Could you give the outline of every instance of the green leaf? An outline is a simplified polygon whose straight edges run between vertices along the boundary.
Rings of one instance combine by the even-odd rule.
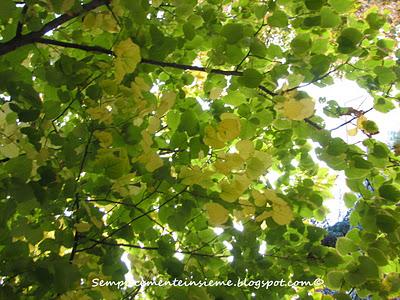
[[[381,250],[378,248],[370,247],[367,252],[369,257],[370,257],[375,261],[378,266],[384,266],[388,264],[388,262],[385,255],[382,250]]]
[[[344,256],[358,249],[357,248],[357,247],[353,240],[350,239],[346,237],[339,237],[336,242],[336,248],[339,253]]]
[[[347,28],[343,30],[338,38],[337,43],[339,44],[338,51],[342,53],[347,54],[351,53],[357,49],[358,43],[362,40],[363,36],[363,35],[358,29],[354,28]]]
[[[172,257],[164,260],[163,265],[169,275],[173,276],[175,278],[179,277],[183,273],[184,267],[183,263],[177,259],[173,257]]]
[[[263,42],[256,38],[254,38],[251,43],[250,48],[251,53],[254,55],[262,57],[265,57],[267,53],[267,49],[265,44]]]
[[[320,10],[323,5],[323,2],[325,1],[319,0],[305,0],[305,6],[310,10]]]
[[[267,22],[271,27],[286,27],[288,24],[288,18],[286,14],[283,11],[279,10],[275,10],[272,16],[268,17]]]
[[[244,34],[243,26],[240,24],[235,23],[231,23],[223,26],[221,31],[221,35],[224,36],[229,44],[234,44],[238,42],[243,38]]]
[[[235,106],[239,106],[244,103],[246,102],[246,97],[239,91],[229,90],[227,95],[222,98],[222,101],[227,104]]]
[[[191,110],[186,110],[185,112],[181,114],[180,123],[178,129],[181,131],[185,131],[189,136],[193,136],[197,134],[199,129],[198,119],[196,114]]]
[[[4,0],[0,1],[0,18],[4,20],[5,21],[12,16],[14,11],[16,8],[15,3],[11,0]]]
[[[356,203],[358,199],[357,196],[352,193],[345,193],[343,197],[344,202],[347,208],[353,208],[355,203]]]
[[[321,27],[326,28],[332,28],[336,27],[341,23],[341,19],[339,15],[334,12],[333,10],[328,7],[323,7],[321,10]]]
[[[79,285],[80,276],[78,268],[74,265],[69,263],[66,261],[59,261],[53,264],[54,272],[54,288],[57,293],[63,293],[69,290],[71,287]]]
[[[239,78],[239,82],[246,87],[251,88],[255,88],[259,86],[263,78],[263,76],[261,73],[254,69],[246,69],[243,73],[243,75]]]
[[[307,34],[302,34],[297,36],[292,40],[291,44],[291,48],[294,54],[299,55],[299,56],[303,55],[309,51],[311,47],[312,43],[309,35]]]
[[[335,290],[340,290],[344,280],[344,273],[340,271],[330,271],[327,275],[327,279],[326,284],[328,288]]]
[[[377,76],[379,83],[383,85],[392,83],[394,81],[397,79],[396,73],[391,69],[386,67],[378,66],[376,67],[375,67],[374,71]]]
[[[384,17],[377,13],[371,13],[367,15],[366,19],[370,27],[371,28],[377,30],[378,30],[384,25],[386,21]]]
[[[360,272],[362,272],[366,278],[373,279],[378,279],[379,277],[379,272],[378,267],[374,260],[369,257],[365,256],[360,256],[358,259],[360,264],[359,268]]]
[[[328,2],[337,12],[342,13],[349,11],[353,6],[355,2],[354,0],[328,0]]]
[[[394,232],[399,225],[399,224],[396,219],[389,215],[385,214],[378,214],[376,218],[376,226],[382,231],[386,233],[390,233]]]
[[[379,189],[379,195],[385,199],[389,201],[396,202],[400,199],[400,189],[399,189],[395,186],[391,184],[383,184]]]

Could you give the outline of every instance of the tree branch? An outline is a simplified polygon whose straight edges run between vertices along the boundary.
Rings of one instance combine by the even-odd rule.
[[[359,114],[355,116],[349,120],[341,124],[336,127],[329,130],[330,131],[334,131],[350,123],[361,116],[364,115],[374,109],[373,108],[372,106],[371,108],[365,111],[363,111]]]
[[[116,243],[104,241],[103,240],[89,239],[92,241],[96,243],[97,244],[101,244],[111,246],[124,247],[140,249],[145,250],[159,250],[159,247],[152,247],[136,245],[132,244],[120,243]],[[194,256],[213,257],[217,257],[221,258],[225,257],[229,257],[231,255],[217,255],[213,254],[201,253],[194,251],[189,251],[180,250],[174,252],[177,253],[188,254]],[[81,253],[82,250],[77,251]]]
[[[92,10],[98,7],[109,3],[111,0],[94,0],[89,3],[83,5],[79,11],[66,13],[60,16],[45,24],[40,30],[36,31],[23,35],[18,35],[18,31],[15,37],[11,40],[5,43],[0,44],[0,56],[6,54],[15,50],[23,46],[35,43],[39,39],[44,35],[50,31],[55,29],[61,25],[78,16],[84,13]]]
[[[347,61],[339,65],[333,69],[321,76],[316,78],[309,82],[305,84],[301,85],[285,90],[284,92],[289,92],[293,90],[300,89],[298,88],[303,88],[319,81],[327,77],[333,73],[337,71],[346,64],[348,63],[348,59]]]
[[[168,67],[183,70],[187,70],[203,72],[214,74],[218,74],[228,76],[242,76],[243,72],[235,70],[208,69],[204,67],[195,66],[183,64],[168,62],[159,61],[151,59],[142,58],[141,63],[163,67]],[[76,49],[91,52],[95,52],[115,56],[115,53],[111,50],[99,46],[95,46],[83,45],[74,43],[59,41],[51,39],[45,38],[39,38],[35,41],[38,43]],[[274,96],[278,94],[269,89],[264,86],[260,85],[259,88],[260,89],[269,95]]]
[[[81,177],[81,173],[82,173],[87,156],[89,148],[93,135],[93,131],[91,131],[86,145],[85,148],[82,160],[80,164],[79,172],[76,178],[76,182],[78,183]],[[71,253],[69,258],[69,262],[72,262],[77,251],[77,248],[79,244],[80,236],[81,238],[80,234],[76,229],[75,231],[73,245]],[[75,193],[75,199],[73,203],[73,208],[74,206],[76,207],[75,212],[75,220],[74,224],[78,224],[79,223],[79,219],[78,212],[80,206],[79,203],[79,195],[77,190]]]
[[[22,17],[23,18],[24,18],[26,14],[28,9],[28,5],[26,4],[25,4],[22,9],[21,15],[17,25],[15,37],[20,37],[22,33],[23,27]]]
[[[88,250],[93,248],[99,244],[100,244],[113,236],[117,233],[130,225],[135,221],[141,218],[146,216],[151,213],[159,209],[175,199],[187,190],[186,186],[184,189],[168,199],[157,207],[149,210],[147,212],[143,213],[140,215],[133,218],[127,223],[126,223],[120,227],[111,232],[108,236],[104,237],[100,240],[85,248],[77,250],[76,252],[80,252]]]

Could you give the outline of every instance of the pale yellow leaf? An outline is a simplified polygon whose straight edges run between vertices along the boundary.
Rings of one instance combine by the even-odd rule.
[[[212,100],[218,99],[220,97],[223,90],[224,89],[219,87],[215,87],[211,89],[210,92],[209,98]]]
[[[83,22],[83,28],[86,29],[91,29],[95,27],[96,27],[96,22],[97,22],[96,18],[96,14],[91,12],[90,12],[84,17]]]
[[[254,199],[254,204],[259,207],[265,206],[266,204],[266,196],[260,192],[256,190],[253,190],[252,193],[251,193]]]
[[[223,148],[225,145],[224,141],[221,140],[216,131],[212,126],[208,125],[205,128],[203,142],[207,145],[216,149],[221,148]]]
[[[220,197],[225,201],[231,203],[235,202],[241,194],[235,187],[235,183],[231,182],[225,180],[220,183],[221,191]]]
[[[363,115],[361,115],[361,116],[357,118],[357,128],[359,129],[363,129],[363,123],[369,120]]]
[[[164,94],[163,95],[160,100],[160,104],[157,110],[157,115],[160,116],[164,115],[167,111],[171,109],[175,103],[176,97],[176,93],[172,92],[168,92]]]
[[[159,168],[163,166],[163,161],[154,151],[153,153],[149,153],[147,156],[147,161],[145,165],[146,169],[150,172],[152,172]]]
[[[227,209],[226,209],[221,205],[217,203],[208,203],[204,205],[204,208],[207,212],[209,223],[214,226],[222,225],[223,224],[227,222],[229,215],[229,213]]]
[[[357,135],[358,129],[357,127],[353,128],[347,130],[347,134],[350,136],[354,136]]]
[[[152,134],[156,132],[160,127],[161,122],[159,118],[154,116],[150,116],[149,119],[149,124],[147,129],[150,134]]]
[[[283,104],[283,113],[286,118],[293,120],[303,120],[306,118],[310,117],[314,114],[315,104],[314,100],[311,98],[306,98],[299,100],[297,100],[293,98],[288,98]]]
[[[101,147],[106,148],[110,146],[112,144],[113,140],[112,134],[106,131],[101,131],[97,130],[94,132],[94,136],[99,140],[100,144]]]
[[[238,142],[237,142],[235,146],[238,151],[240,156],[244,159],[248,159],[254,152],[255,150],[253,142],[249,140],[242,140]]]
[[[286,225],[290,223],[294,218],[293,219],[293,214],[291,209],[287,204],[285,205],[273,205],[272,217],[275,222],[280,225]]]
[[[270,211],[264,211],[264,212],[257,216],[255,220],[258,222],[261,222],[272,216],[272,212]]]
[[[236,115],[232,113],[223,113],[220,115],[221,121],[218,126],[217,133],[218,139],[225,142],[228,141],[232,140],[238,136],[239,136],[240,132],[241,125],[240,122],[240,118]]]
[[[0,146],[0,153],[6,157],[11,158],[17,157],[18,156],[20,151],[18,146],[14,143],[10,143],[2,146]]]
[[[141,59],[139,46],[132,42],[133,41],[129,38],[117,44],[114,48],[114,52],[117,56],[115,60],[115,77],[118,83],[123,79],[126,74],[133,72],[136,68],[137,64],[139,63]]]

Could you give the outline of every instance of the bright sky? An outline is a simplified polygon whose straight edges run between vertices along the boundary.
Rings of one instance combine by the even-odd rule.
[[[352,107],[358,110],[367,110],[373,107],[373,98],[363,89],[358,86],[355,82],[344,79],[335,79],[335,83],[330,86],[322,88],[312,85],[303,88],[308,94],[317,100],[320,97],[326,97],[327,101],[334,100],[341,106]],[[381,113],[374,110],[366,114],[367,119],[374,121],[378,124],[380,132],[374,138],[385,143],[389,143],[390,132],[400,130],[400,110],[398,107],[388,113]],[[342,196],[348,189],[345,183],[345,177],[343,171],[338,177],[333,191],[334,199],[325,202],[325,206],[330,210],[327,220],[330,225],[332,225],[343,218],[347,210],[342,200]],[[346,131],[355,127],[355,125],[349,124],[333,131],[332,135],[341,138],[349,143],[355,143],[366,138],[360,131],[356,136],[349,136]],[[322,110],[324,105],[317,103],[317,115],[323,116],[326,122],[326,128],[331,129],[339,125],[352,118],[351,116],[346,116],[339,119],[331,118],[325,116]],[[363,145],[359,144],[360,148]]]

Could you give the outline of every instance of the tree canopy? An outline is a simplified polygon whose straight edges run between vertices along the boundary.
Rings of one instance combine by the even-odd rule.
[[[128,299],[136,296],[142,299],[286,299],[350,299],[349,292],[356,291],[359,296],[385,300],[399,295],[400,211],[400,159],[389,146],[374,138],[380,124],[368,119],[368,111],[388,112],[397,107],[400,72],[398,44],[388,33],[394,29],[387,21],[387,13],[374,8],[359,10],[361,4],[351,0],[233,0],[91,0],[0,0],[0,299]],[[93,278],[120,282],[128,271],[137,279],[239,280],[325,280],[322,286],[256,288],[252,287],[181,287],[173,286],[119,289],[115,286],[92,287]],[[333,245],[324,245],[325,230],[315,225],[315,221],[324,221],[327,211],[323,202],[338,196],[330,193],[337,174],[344,174],[349,191],[344,196],[345,205],[352,210],[350,217],[351,230]],[[314,99],[301,88],[309,85],[328,86],[339,76],[354,81],[374,98],[374,106],[367,110],[341,106],[333,99]],[[360,142],[353,145],[333,135],[337,128],[326,128],[326,117],[351,118],[338,127],[354,122],[358,125],[350,134],[358,134]],[[130,271],[120,260],[126,254],[131,263]],[[338,292],[332,295],[322,295],[325,287]],[[323,113],[315,114],[316,106],[323,107]]]

